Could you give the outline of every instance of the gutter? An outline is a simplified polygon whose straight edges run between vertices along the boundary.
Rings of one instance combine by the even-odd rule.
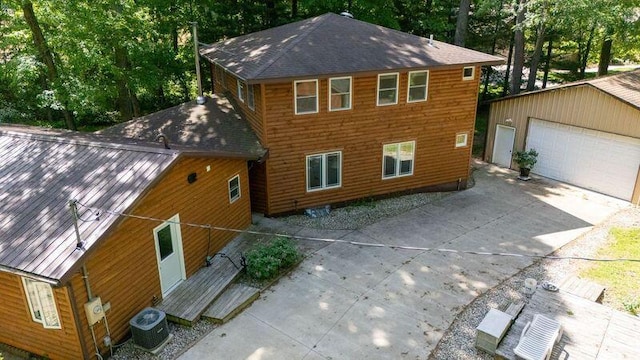
[[[35,280],[35,281],[44,282],[53,286],[58,287],[62,285],[60,280],[50,278],[34,274],[20,270],[5,266],[0,264],[0,272],[10,273],[10,274],[28,278]]]

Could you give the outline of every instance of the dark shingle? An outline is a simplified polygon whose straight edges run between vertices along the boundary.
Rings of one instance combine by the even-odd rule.
[[[181,146],[182,150],[189,148],[210,153],[214,155],[244,157],[250,159],[257,159],[264,155],[265,151],[247,122],[234,109],[233,105],[223,96],[214,95],[203,105],[199,105],[194,101],[189,102],[120,124],[102,130],[96,133],[117,137],[150,141],[154,141],[160,133],[168,138],[170,146]]]
[[[391,29],[329,13],[317,17],[250,34],[222,41],[200,49],[202,55],[243,79],[257,82],[262,80],[325,75],[417,68],[429,68],[456,65],[488,65],[505,63],[502,58],[437,41],[431,46],[428,39]]]

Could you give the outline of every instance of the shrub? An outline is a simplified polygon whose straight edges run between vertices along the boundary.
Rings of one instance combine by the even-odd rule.
[[[294,265],[301,257],[295,245],[290,239],[283,237],[279,237],[272,240],[268,245],[260,245],[249,251],[246,256],[246,270],[248,275],[252,278],[258,280],[269,280],[275,278],[281,271]]]
[[[636,316],[640,316],[640,300],[633,300],[631,301],[623,301],[623,305],[626,311]]]

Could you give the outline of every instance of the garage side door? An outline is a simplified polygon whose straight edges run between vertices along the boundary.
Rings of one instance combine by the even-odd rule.
[[[534,148],[539,152],[538,162],[532,171],[540,175],[569,183],[629,201],[634,189],[640,163],[640,139],[628,137],[535,119],[531,119],[529,123],[529,131],[527,137],[527,149]]]

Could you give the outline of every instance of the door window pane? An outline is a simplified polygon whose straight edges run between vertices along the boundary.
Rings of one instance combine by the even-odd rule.
[[[161,260],[163,260],[174,252],[172,241],[172,237],[170,225],[168,225],[158,231],[157,232],[157,236],[160,253]]]

